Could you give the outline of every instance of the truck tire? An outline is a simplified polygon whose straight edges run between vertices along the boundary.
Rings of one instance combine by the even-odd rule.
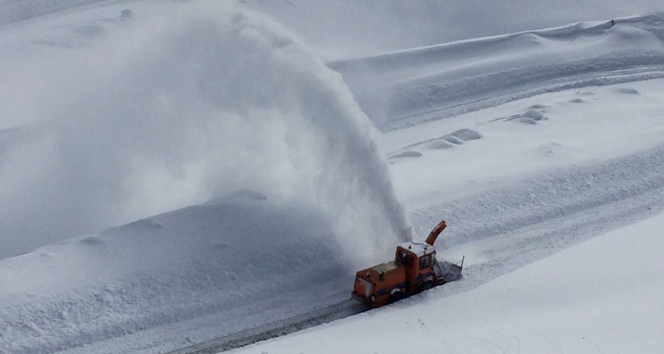
[[[401,292],[396,292],[392,294],[391,294],[389,298],[389,303],[393,303],[398,301],[404,298],[404,294]]]
[[[419,292],[421,292],[427,290],[428,290],[434,287],[434,283],[431,281],[426,281],[420,285]]]

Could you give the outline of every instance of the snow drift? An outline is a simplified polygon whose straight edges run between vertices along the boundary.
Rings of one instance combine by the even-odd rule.
[[[482,0],[425,0],[415,1],[387,0],[367,0],[360,2],[349,0],[338,0],[333,2],[322,0],[242,0],[250,6],[265,13],[294,29],[318,50],[331,59],[348,58],[377,54],[383,52],[516,32],[563,25],[571,22],[608,19],[663,10],[660,0],[637,0],[628,2],[617,0],[558,0],[554,5],[549,0],[513,0],[497,2],[489,2]]]
[[[661,77],[664,66],[664,32],[661,26],[664,12],[642,16],[616,19],[613,24],[609,21],[583,22],[553,28],[454,42],[329,63],[331,67],[341,72],[367,114],[383,130],[412,125],[428,120],[445,118],[546,92],[557,91],[575,87],[607,85],[647,78]]]
[[[89,232],[246,190],[320,209],[336,221],[331,232],[338,235],[345,252],[355,259],[384,255],[398,241],[409,238],[409,229],[402,209],[393,194],[386,166],[371,138],[372,127],[340,77],[312,55],[288,31],[266,19],[225,3],[200,2],[185,4],[154,18],[140,20],[115,31],[110,37],[70,53],[51,48],[58,57],[59,80],[47,86],[39,106],[32,109],[38,123],[28,129],[36,138],[12,145],[3,153],[3,173],[0,178],[0,232],[4,241],[0,255],[7,256],[67,235]]]
[[[330,230],[334,224],[329,217],[301,205],[263,200],[260,195],[242,193],[225,200],[184,209],[44,247],[20,256],[0,260],[0,353],[42,354],[68,350],[84,353],[118,353],[117,348],[104,346],[104,340],[135,335],[143,339],[136,342],[154,352],[175,349],[186,344],[183,332],[188,328],[198,329],[186,340],[199,341],[296,315],[333,302],[340,297],[339,288],[346,295],[345,285],[352,280],[352,267],[338,250],[339,244]],[[301,291],[306,288],[318,291]]]
[[[466,39],[562,25],[570,22],[607,19],[662,10],[661,0],[635,0],[627,2],[619,0],[558,0],[553,7],[549,0],[512,0],[493,3],[480,0],[421,0],[416,2],[396,0],[367,0],[360,2],[349,0],[338,0],[333,2],[322,0],[235,0],[266,14],[297,32],[320,54],[332,59],[358,57],[390,51]],[[83,5],[97,4],[102,5],[118,3],[110,0],[0,0],[0,25],[28,19]],[[125,6],[135,6],[138,2],[125,2]]]

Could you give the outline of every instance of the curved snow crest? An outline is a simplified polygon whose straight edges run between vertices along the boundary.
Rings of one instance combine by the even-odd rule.
[[[9,233],[26,237],[47,230],[60,235],[82,233],[203,202],[241,190],[250,190],[280,199],[297,200],[326,210],[337,222],[335,231],[349,256],[370,258],[391,250],[394,243],[411,237],[405,214],[394,195],[385,162],[371,138],[373,126],[359,108],[340,75],[329,69],[286,30],[269,20],[231,4],[205,1],[184,4],[163,16],[137,20],[131,28],[72,57],[72,66],[65,69],[75,76],[70,93],[52,94],[40,113],[55,117],[43,130],[41,146],[15,149],[18,167],[40,166],[40,174],[2,176],[18,188],[0,191],[0,196],[14,206],[0,214],[2,224],[9,223]],[[34,226],[25,231],[26,219],[32,219]]]
[[[455,42],[330,63],[330,66],[343,74],[367,113],[382,129],[387,130],[418,124],[428,120],[440,119],[510,101],[516,97],[531,96],[546,89],[555,90],[561,85],[587,84],[589,79],[602,78],[623,74],[625,70],[648,72],[660,71],[664,61],[664,11],[647,15],[600,22],[583,22],[560,27]]]

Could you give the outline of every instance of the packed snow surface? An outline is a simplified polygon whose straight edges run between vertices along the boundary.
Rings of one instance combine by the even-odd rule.
[[[552,13],[540,2],[501,4],[501,12],[519,14],[501,18],[492,6],[428,1],[413,5],[410,15],[396,2],[335,2],[319,13],[320,1],[171,2],[155,1],[0,1],[3,16],[21,13],[26,22],[4,16],[0,35],[0,191],[0,335],[0,353],[161,353],[327,308],[348,299],[354,271],[390,259],[395,246],[411,235],[420,242],[443,217],[449,225],[435,245],[444,258],[455,262],[466,255],[465,279],[395,305],[254,348],[249,352],[391,352],[401,347],[388,338],[416,337],[419,350],[497,351],[586,351],[624,340],[647,352],[662,346],[655,336],[664,316],[645,307],[661,309],[661,264],[654,258],[660,242],[654,234],[664,211],[664,85],[664,16],[660,13],[608,21],[608,17],[653,9],[655,2],[582,2],[596,11],[560,6]],[[385,27],[408,28],[395,18],[421,17],[426,12],[432,16],[419,27],[390,36]],[[441,21],[436,14],[451,7],[473,18],[449,15],[464,24],[456,34],[443,29],[454,21]],[[484,34],[497,35],[504,31],[526,32],[437,44]],[[653,216],[657,218],[611,234],[606,233]],[[560,21],[588,20],[600,16],[606,20],[565,25]],[[347,58],[324,64],[319,55]],[[356,26],[339,26],[339,17]],[[419,35],[434,28],[434,37]],[[398,51],[366,56],[387,49]],[[539,31],[545,25],[564,25]]]

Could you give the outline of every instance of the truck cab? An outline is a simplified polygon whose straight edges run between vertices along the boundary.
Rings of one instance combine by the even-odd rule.
[[[403,265],[405,269],[405,279],[407,291],[412,294],[432,287],[436,285],[436,276],[433,267],[435,260],[436,251],[434,246],[423,243],[406,242],[397,247],[395,257],[395,261]]]

